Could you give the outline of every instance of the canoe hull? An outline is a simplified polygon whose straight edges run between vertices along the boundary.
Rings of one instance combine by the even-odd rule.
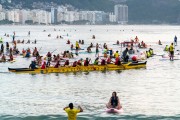
[[[142,62],[140,63],[125,63],[122,65],[106,64],[108,65],[97,65],[81,66],[75,66],[77,67],[68,66],[58,67],[60,68],[49,67],[45,69],[37,68],[37,69],[21,68],[9,68],[7,69],[11,72],[22,73],[40,73],[44,74],[49,73],[60,73],[75,72],[79,72],[83,71],[81,72],[90,71],[97,71],[114,70],[120,70],[131,69],[142,68],[146,67],[146,62]]]

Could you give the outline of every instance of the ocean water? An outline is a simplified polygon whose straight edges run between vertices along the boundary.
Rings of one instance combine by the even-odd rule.
[[[28,74],[17,74],[8,72],[8,67],[28,67],[30,63],[34,58],[23,58],[17,55],[15,63],[0,63],[0,73],[1,77],[0,82],[0,120],[67,120],[67,116],[63,109],[66,106],[71,102],[73,102],[75,106],[81,105],[85,112],[78,114],[78,120],[112,120],[127,119],[131,120],[142,119],[142,120],[155,119],[169,120],[174,119],[180,119],[180,73],[180,62],[177,60],[173,61],[165,60],[161,60],[161,56],[155,56],[147,60],[147,67],[142,69],[118,71],[109,71],[103,72],[101,71],[87,72],[51,74],[38,74],[34,75]],[[146,42],[150,47],[154,49],[155,54],[160,55],[164,54],[163,49],[165,45],[169,45],[173,41],[175,34],[180,39],[180,26],[160,26],[142,25],[110,26],[63,26],[0,26],[0,36],[3,37],[4,42],[8,42],[12,41],[12,37],[5,37],[4,34],[13,35],[14,30],[16,33],[16,39],[25,40],[26,43],[29,38],[31,41],[37,40],[37,44],[18,44],[19,51],[23,48],[30,48],[32,51],[34,47],[41,48],[40,53],[41,55],[45,55],[49,51],[55,54],[63,52],[65,50],[70,50],[70,46],[65,43],[69,39],[73,44],[80,39],[85,41],[85,45],[81,45],[85,50],[90,43],[107,43],[108,46],[114,50],[122,51],[123,49],[119,46],[111,45],[118,40],[123,41],[129,40],[137,35],[140,40]],[[105,111],[105,105],[108,101],[113,91],[116,91],[119,97],[124,110],[123,114],[107,114]],[[95,58],[95,54],[80,54],[76,59],[89,57],[93,59]],[[65,39],[56,39],[56,35],[61,35]],[[177,54],[180,48],[178,44],[175,50]],[[162,46],[157,45],[158,40],[162,41]],[[92,35],[96,35],[96,39],[92,39]],[[28,37],[28,31],[31,31],[31,35]],[[51,33],[51,37],[47,36]],[[94,47],[91,51],[95,51]]]

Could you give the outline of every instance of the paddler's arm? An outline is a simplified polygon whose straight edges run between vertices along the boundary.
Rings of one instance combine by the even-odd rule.
[[[67,107],[63,108],[64,111],[66,109],[69,108],[68,105]]]
[[[82,110],[81,106],[78,106],[78,107],[80,110],[80,112],[83,112],[83,108]]]

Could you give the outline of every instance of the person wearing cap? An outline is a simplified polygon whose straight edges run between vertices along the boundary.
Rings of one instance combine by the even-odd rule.
[[[66,112],[68,116],[68,120],[76,120],[77,116],[77,113],[83,112],[83,110],[80,105],[79,107],[78,105],[78,109],[74,108],[73,103],[69,103],[69,106],[65,107],[63,110]]]

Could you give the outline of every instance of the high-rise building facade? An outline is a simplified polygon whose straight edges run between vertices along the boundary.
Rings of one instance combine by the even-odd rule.
[[[58,12],[57,14],[57,9],[55,8],[51,8],[51,20],[52,24],[57,24],[57,16]]]
[[[115,5],[114,7],[114,11],[116,18],[116,22],[120,23],[121,24],[126,24],[128,21],[128,6],[126,5]]]

